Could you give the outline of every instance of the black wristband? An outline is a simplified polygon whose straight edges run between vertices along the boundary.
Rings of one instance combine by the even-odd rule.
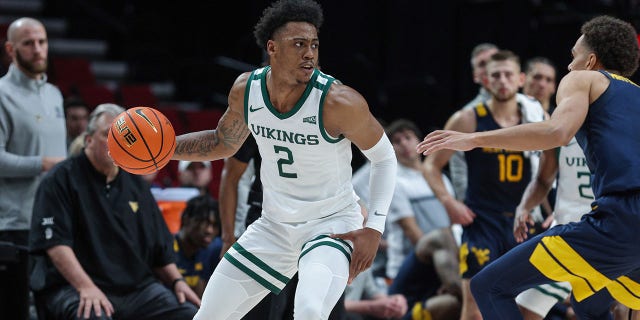
[[[172,289],[175,290],[175,285],[176,287],[177,282],[182,281],[186,283],[186,280],[182,277],[178,278],[177,278],[173,280],[172,285]]]

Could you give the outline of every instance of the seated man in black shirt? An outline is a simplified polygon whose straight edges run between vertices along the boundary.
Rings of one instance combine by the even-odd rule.
[[[31,285],[40,319],[141,319],[192,319],[201,301],[183,280],[176,266],[172,238],[146,182],[139,176],[130,174],[116,167],[108,154],[107,137],[112,120],[125,109],[113,104],[104,104],[97,107],[90,116],[83,152],[62,162],[49,172],[40,185],[35,197],[30,243],[35,265],[31,275]]]

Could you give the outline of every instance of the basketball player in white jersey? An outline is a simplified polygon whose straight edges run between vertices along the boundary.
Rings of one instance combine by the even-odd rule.
[[[174,159],[197,161],[219,159],[232,156],[250,133],[255,137],[262,158],[261,175],[264,195],[262,216],[250,226],[224,256],[207,285],[201,307],[194,319],[239,319],[271,291],[278,293],[297,270],[299,278],[295,299],[294,314],[295,319],[326,319],[348,283],[358,274],[371,265],[379,243],[394,188],[397,164],[393,148],[379,123],[370,112],[366,101],[359,93],[318,70],[318,30],[322,22],[321,6],[312,0],[279,0],[265,10],[254,31],[258,44],[265,49],[269,57],[269,66],[239,75],[231,89],[228,98],[229,106],[215,130],[190,133],[178,137]],[[351,183],[351,143],[355,144],[371,161],[369,214],[365,223]]]

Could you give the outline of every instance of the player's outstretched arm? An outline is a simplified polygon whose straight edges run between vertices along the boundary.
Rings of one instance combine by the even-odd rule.
[[[245,73],[238,77],[230,91],[228,99],[229,105],[226,111],[219,121],[216,129],[189,133],[178,136],[176,142],[176,149],[172,159],[177,160],[202,161],[207,161],[221,159],[232,156],[238,150],[250,133],[244,119],[243,101],[246,82],[250,73]]]
[[[564,77],[560,83],[557,95],[558,106],[554,111],[549,120],[482,132],[464,133],[442,130],[435,131],[428,135],[422,142],[418,144],[417,151],[426,155],[444,149],[467,151],[477,147],[499,148],[524,151],[529,150],[547,150],[567,144],[575,134],[586,118],[589,104],[596,98],[591,91],[592,85],[598,81],[597,77],[604,77],[600,73],[592,71],[572,71]]]

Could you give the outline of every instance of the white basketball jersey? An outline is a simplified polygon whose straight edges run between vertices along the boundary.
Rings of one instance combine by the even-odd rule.
[[[586,163],[586,159],[582,150],[574,137],[567,146],[560,147],[558,157],[558,169],[559,173],[557,187],[556,201],[554,211],[554,217],[557,223],[564,224],[571,222],[579,221],[582,215],[591,211],[590,203],[595,199],[591,187],[591,175]]]
[[[355,204],[354,192],[351,182],[351,142],[343,137],[332,137],[324,130],[322,114],[324,99],[335,78],[315,70],[302,96],[291,111],[282,114],[271,104],[266,85],[266,76],[271,67],[267,66],[254,71],[248,81],[245,96],[245,120],[257,143],[262,158],[261,175],[263,186],[263,215],[278,222],[302,222],[331,215]]]

